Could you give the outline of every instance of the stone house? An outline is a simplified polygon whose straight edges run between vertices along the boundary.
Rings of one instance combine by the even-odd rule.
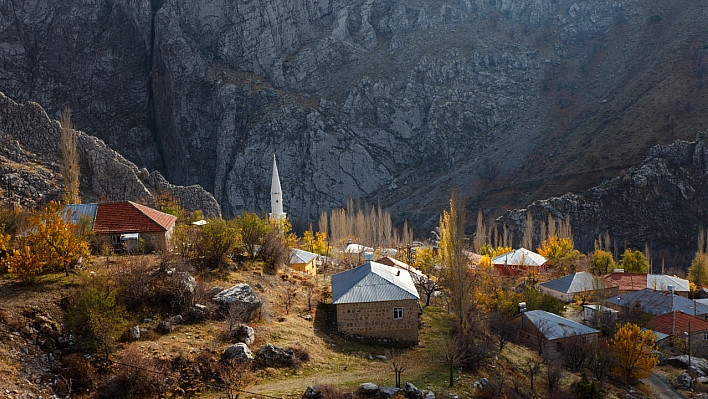
[[[412,278],[407,271],[374,262],[371,254],[367,254],[367,259],[364,264],[355,268],[332,276],[332,302],[336,308],[338,331],[365,339],[383,340],[393,342],[419,343],[419,318],[420,312],[419,297]]]

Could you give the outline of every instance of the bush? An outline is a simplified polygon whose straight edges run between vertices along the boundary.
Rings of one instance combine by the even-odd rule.
[[[577,381],[573,389],[573,391],[578,399],[601,399],[605,396],[602,393],[598,384],[595,380],[590,380],[587,375],[583,372],[581,379]]]
[[[146,357],[142,355],[136,346],[131,346],[122,354],[116,363],[116,371],[114,375],[105,380],[99,389],[99,397],[108,399],[139,398],[157,397],[166,392],[173,381],[169,377],[168,370],[163,364],[152,358]]]
[[[106,356],[112,350],[112,346],[125,329],[126,325],[124,318],[125,312],[124,308],[116,303],[116,289],[100,276],[96,275],[87,285],[85,289],[77,292],[68,311],[67,320],[69,328],[75,333],[83,338],[89,348],[95,351],[105,351]]]
[[[92,390],[98,379],[97,371],[89,361],[83,358],[83,356],[79,354],[72,354],[63,358],[62,363],[63,369],[60,374],[70,385],[72,391]]]

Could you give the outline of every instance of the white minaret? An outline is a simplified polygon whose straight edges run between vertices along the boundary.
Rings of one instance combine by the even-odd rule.
[[[281,187],[279,177],[276,161],[275,155],[274,153],[273,169],[272,173],[271,194],[271,208],[272,212],[269,215],[271,219],[281,220],[286,218],[286,215],[283,210],[283,200]]]

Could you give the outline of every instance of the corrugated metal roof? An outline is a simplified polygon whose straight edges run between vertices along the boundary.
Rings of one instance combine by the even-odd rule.
[[[354,243],[349,243],[346,247],[344,251],[345,253],[358,254],[362,254],[365,252],[373,252],[374,249],[372,247],[368,247],[363,245]]]
[[[651,320],[651,325],[654,331],[656,331],[671,335],[681,335],[685,332],[689,332],[689,322],[691,325],[691,334],[706,331],[708,331],[708,321],[680,312],[672,312],[656,317]]]
[[[82,216],[84,216],[90,220],[92,227],[94,222],[96,215],[97,204],[93,203],[94,204],[70,204],[65,206],[63,211],[67,221],[75,224],[79,223]]]
[[[691,315],[695,314],[699,316],[708,314],[708,305],[702,303],[698,301],[695,302],[691,300],[677,295],[673,295],[673,301],[671,293],[664,291],[657,291],[650,289],[644,289],[606,299],[605,303],[621,306],[627,308],[631,307],[636,308],[646,313],[651,313],[657,316],[674,311],[679,311]]]
[[[317,258],[317,254],[302,250],[298,249],[291,249],[291,255],[289,263],[293,264],[302,263],[310,263],[313,259]]]
[[[534,252],[524,248],[520,248],[508,253],[497,256],[492,259],[492,264],[497,265],[502,265],[531,266],[543,266],[547,261],[548,259]]]
[[[599,333],[599,331],[571,320],[543,310],[533,310],[521,314],[521,316],[526,316],[529,321],[542,333],[547,340],[553,340],[575,335],[583,335],[595,333]]]
[[[571,274],[558,279],[546,282],[541,284],[543,287],[564,293],[574,293],[597,290],[607,288],[606,282],[602,279],[598,278],[587,272],[576,272],[578,273]]]
[[[675,276],[671,276],[659,274],[649,274],[647,277],[647,284],[646,288],[665,291],[668,291],[668,286],[673,284],[675,292],[689,292],[689,281]]]
[[[420,299],[410,274],[407,271],[377,263],[369,260],[364,264],[355,268],[332,276],[332,304],[353,303],[374,302],[413,299]]]
[[[405,270],[418,276],[424,276],[424,273],[417,269],[409,265],[394,258],[386,256],[377,260],[375,262],[385,265]]]

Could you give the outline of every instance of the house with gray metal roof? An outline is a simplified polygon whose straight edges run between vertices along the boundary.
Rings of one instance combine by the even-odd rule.
[[[554,280],[542,283],[538,286],[540,293],[549,294],[565,302],[572,302],[576,296],[581,296],[583,300],[587,299],[596,291],[605,291],[609,288],[606,281],[587,272],[577,272]]]
[[[679,311],[691,315],[704,318],[708,315],[708,305],[695,301],[664,291],[656,291],[652,289],[644,289],[609,298],[604,302],[608,306],[617,309],[621,312],[628,311],[638,311],[656,316],[675,311]]]
[[[519,334],[519,341],[524,345],[534,349],[543,354],[548,354],[561,353],[566,345],[572,340],[578,339],[582,339],[586,341],[596,341],[600,331],[552,313],[541,310],[533,310],[520,313],[511,319]]]
[[[355,268],[332,276],[332,303],[336,307],[338,331],[358,338],[389,341],[418,342],[419,316],[419,296],[413,280],[408,271],[373,262],[371,255],[367,253],[367,261],[362,265]]]

